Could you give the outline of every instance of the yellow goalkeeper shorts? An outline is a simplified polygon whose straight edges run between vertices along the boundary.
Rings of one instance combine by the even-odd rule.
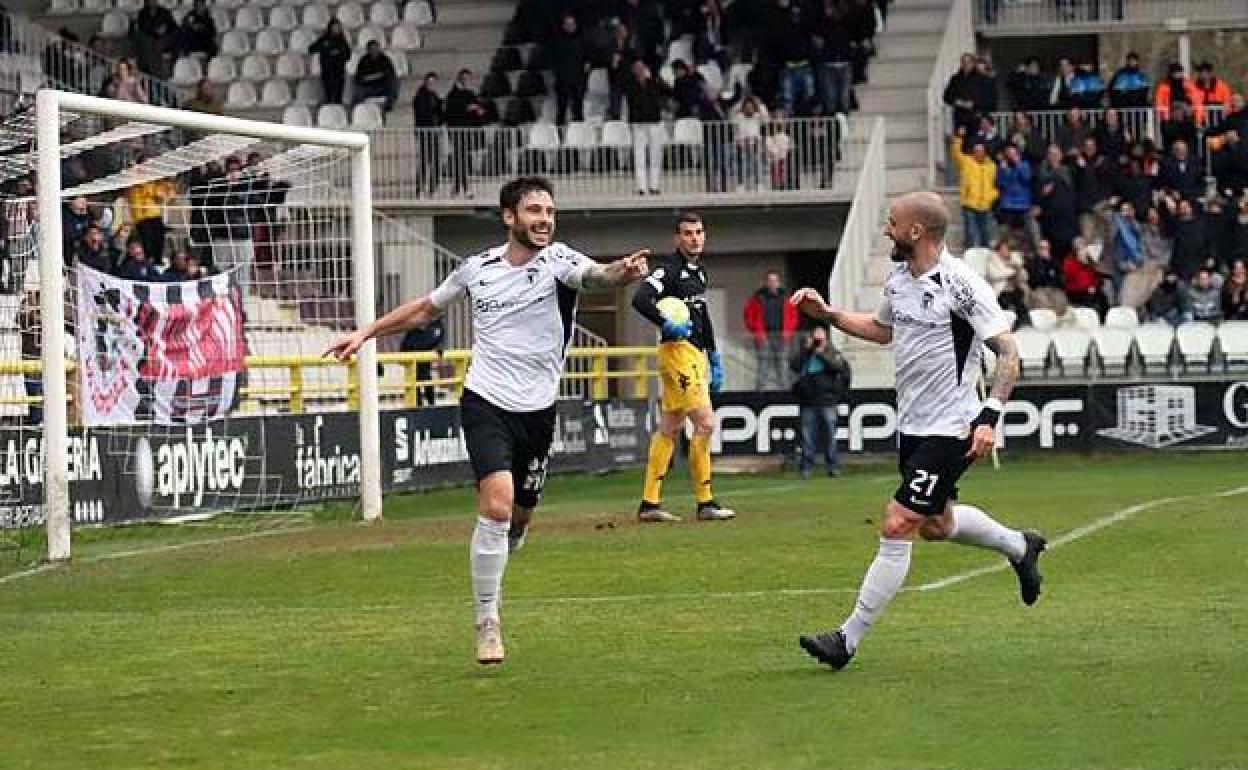
[[[711,405],[709,386],[709,366],[706,353],[687,341],[681,340],[660,343],[657,355],[657,365],[661,386],[661,407],[664,412],[686,412]]]

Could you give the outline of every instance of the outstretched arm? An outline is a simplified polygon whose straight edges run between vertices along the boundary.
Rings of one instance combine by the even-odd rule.
[[[352,356],[370,339],[404,331],[416,327],[424,326],[442,314],[442,310],[436,306],[428,296],[422,296],[402,304],[364,328],[336,340],[324,354],[344,361]]]
[[[584,272],[581,279],[582,288],[587,289],[609,288],[623,286],[637,282],[648,273],[647,258],[650,252],[645,248],[628,256],[606,264],[592,263]]]
[[[880,344],[888,344],[892,338],[892,328],[877,319],[876,314],[868,313],[852,313],[835,309],[829,306],[815,289],[803,288],[795,292],[790,300],[803,313],[815,319],[830,323],[839,330],[849,335]]]

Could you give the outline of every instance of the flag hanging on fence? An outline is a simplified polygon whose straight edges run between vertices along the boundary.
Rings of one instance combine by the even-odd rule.
[[[246,351],[241,293],[233,271],[194,281],[154,283],[125,280],[79,265],[76,270],[76,332],[84,423],[89,426],[146,423],[173,425],[195,423],[226,416],[236,405],[243,382]]]

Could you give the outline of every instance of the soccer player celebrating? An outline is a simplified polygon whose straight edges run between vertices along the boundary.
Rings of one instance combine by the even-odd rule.
[[[812,656],[838,670],[849,664],[861,640],[903,585],[909,566],[913,538],[944,540],[995,550],[1005,556],[1016,572],[1024,605],[1036,602],[1042,581],[1036,563],[1047,542],[1039,535],[1005,527],[976,506],[957,503],[957,481],[973,461],[992,451],[996,424],[1020,372],[1019,354],[1009,324],[987,282],[943,246],[949,218],[940,197],[923,191],[902,196],[892,204],[884,234],[894,242],[893,261],[899,263],[886,282],[877,313],[853,313],[830,307],[813,288],[800,289],[790,300],[807,315],[830,322],[844,333],[881,344],[894,343],[899,427],[899,469],[902,480],[885,510],[878,553],[866,573],[854,609],[838,630],[800,638],[800,645]],[[990,397],[981,404],[975,394],[975,378],[980,366],[981,343],[987,344],[998,357]]]
[[[555,423],[555,402],[572,328],[578,290],[628,285],[647,275],[646,249],[603,266],[553,239],[556,211],[551,186],[543,178],[523,177],[507,182],[500,190],[501,219],[508,231],[508,241],[465,260],[431,294],[407,301],[373,323],[335,342],[328,353],[342,360],[354,354],[368,340],[428,324],[455,301],[467,295],[472,301],[474,335],[472,358],[459,408],[467,452],[477,481],[479,515],[469,550],[476,610],[477,660],[483,664],[501,663],[504,657],[499,611],[502,579],[510,552],[519,548],[543,489]]]
[[[701,216],[691,212],[682,214],[676,222],[674,237],[676,252],[671,258],[655,260],[655,268],[634,294],[633,307],[660,329],[661,341],[656,359],[661,386],[661,421],[650,442],[643,492],[638,514],[642,522],[678,522],[680,518],[661,507],[661,483],[669,467],[677,438],[687,419],[692,421],[694,432],[689,451],[690,474],[697,500],[696,517],[700,520],[725,520],[734,518],[734,511],[721,507],[712,495],[710,441],[715,426],[710,394],[722,388],[723,371],[705,298],[708,280],[701,262],[706,236]],[[670,297],[685,303],[687,311],[667,318],[660,309]]]

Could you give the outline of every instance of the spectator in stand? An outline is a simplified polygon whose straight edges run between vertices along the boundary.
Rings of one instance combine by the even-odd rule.
[[[609,84],[608,118],[612,120],[620,120],[623,95],[621,84],[622,80],[631,70],[632,64],[640,55],[627,25],[621,22],[614,25],[612,42],[607,52]]]
[[[1177,326],[1192,319],[1189,290],[1185,289],[1173,271],[1167,271],[1162,281],[1149,297],[1145,316],[1151,320],[1165,322],[1173,326]],[[1214,296],[1215,306],[1217,301],[1216,290]]]
[[[953,108],[953,118],[954,128],[963,127],[969,132],[977,129],[978,121],[975,110],[976,79],[978,75],[974,53],[964,53],[961,57],[959,70],[951,76],[943,93],[943,102]]]
[[[189,248],[182,246],[173,251],[170,265],[161,275],[162,280],[166,282],[179,282],[199,280],[209,275],[208,271],[200,264]]]
[[[701,116],[702,107],[706,100],[706,91],[707,85],[703,76],[695,70],[691,70],[688,64],[682,60],[678,59],[671,64],[674,77],[672,90],[675,103],[675,119]]]
[[[1178,101],[1172,103],[1168,118],[1161,122],[1160,130],[1162,139],[1162,149],[1164,153],[1172,153],[1175,142],[1182,140],[1191,151],[1199,148],[1199,131],[1196,121],[1190,116],[1188,103]]]
[[[1199,95],[1195,86],[1186,76],[1183,66],[1176,62],[1169,65],[1168,76],[1158,84],[1156,95],[1154,102],[1157,113],[1164,120],[1168,118],[1173,105],[1180,102],[1188,106],[1198,104]]]
[[[659,79],[654,77],[644,61],[638,60],[633,63],[632,71],[622,84],[629,111],[629,120],[632,130],[634,168],[639,195],[660,195],[660,177],[666,136],[662,123],[662,109],[669,95],[666,87]]]
[[[445,327],[443,319],[435,318],[424,326],[414,327],[407,331],[402,337],[399,348],[401,352],[435,352],[440,362],[445,344]],[[435,386],[425,384],[417,389],[417,406],[436,406]],[[416,364],[415,376],[418,382],[427,382],[431,380],[434,366],[432,362],[423,361]]]
[[[970,153],[973,148],[974,144],[983,144],[989,157],[998,161],[1005,146],[1004,141],[996,130],[996,125],[992,117],[987,114],[979,118],[977,131],[963,138],[962,147],[963,153]]]
[[[1236,260],[1232,265],[1227,279],[1222,288],[1222,311],[1223,319],[1229,321],[1248,321],[1248,265],[1242,260]]]
[[[1190,281],[1210,253],[1211,244],[1203,216],[1198,216],[1192,200],[1176,200],[1166,197],[1163,202],[1173,213],[1169,223],[1173,243],[1171,262],[1171,267],[1183,282]]]
[[[800,185],[800,177],[798,165],[790,159],[794,142],[792,135],[788,131],[788,117],[781,108],[773,112],[765,130],[764,151],[770,172],[771,190],[786,190],[797,189]]]
[[[63,257],[70,258],[77,244],[85,233],[91,222],[91,216],[86,197],[80,195],[74,197],[64,208],[62,215],[63,243]]]
[[[792,357],[788,366],[797,378],[792,390],[798,402],[801,427],[799,471],[802,479],[808,479],[812,474],[819,454],[823,454],[827,476],[839,476],[836,434],[838,404],[846,400],[850,393],[852,374],[849,364],[836,348],[828,341],[826,328],[817,325],[804,340],[801,351]]]
[[[774,29],[772,51],[780,65],[779,90],[778,104],[788,113],[792,113],[796,104],[801,104],[815,95],[815,79],[812,67],[813,55],[811,32],[814,20],[806,18],[801,3],[788,0],[777,0],[778,16]]]
[[[1242,135],[1238,130],[1232,129],[1210,140],[1210,148],[1213,152],[1212,161],[1212,169],[1216,182],[1217,190],[1224,196],[1231,199],[1240,197],[1248,187],[1248,148],[1242,140]]]
[[[877,24],[877,6],[874,0],[847,0],[846,23],[852,43],[851,74],[853,84],[866,83],[869,59],[876,54],[874,38]]]
[[[788,292],[781,286],[780,273],[770,269],[765,275],[763,284],[748,300],[744,309],[744,322],[747,330],[753,337],[756,354],[757,378],[756,390],[766,391],[768,379],[774,379],[776,389],[786,388],[784,368],[788,350],[799,321],[796,309],[789,301]]]
[[[1198,118],[1203,125],[1206,121],[1213,123],[1220,121],[1225,113],[1232,110],[1232,93],[1227,83],[1215,75],[1211,62],[1205,61],[1197,65],[1194,85],[1197,97],[1194,103],[1198,108]]]
[[[736,151],[735,176],[738,189],[757,190],[762,182],[764,161],[762,127],[767,117],[758,100],[753,96],[748,96],[732,117],[732,124]]]
[[[20,340],[20,351],[23,359],[29,361],[40,361],[42,357],[42,315],[40,294],[37,288],[23,293],[16,319]],[[40,371],[23,374],[24,391],[27,398],[40,400],[28,403],[27,423],[32,426],[41,425],[43,420],[43,408],[42,404],[43,386]]]
[[[1012,123],[1005,138],[1006,142],[1018,147],[1023,157],[1027,159],[1034,167],[1043,161],[1047,149],[1043,138],[1034,128],[1030,117],[1026,112],[1016,111],[1012,118]]]
[[[1088,214],[1093,212],[1111,197],[1117,185],[1118,164],[1099,152],[1099,146],[1094,138],[1088,137],[1083,140],[1083,149],[1074,157],[1075,175],[1075,188],[1080,214]]]
[[[343,104],[346,66],[351,56],[351,45],[346,37],[341,22],[334,18],[329,21],[325,30],[309,47],[309,53],[318,55],[321,75],[324,104]]]
[[[393,108],[398,96],[399,87],[398,78],[391,59],[381,49],[380,43],[376,40],[369,40],[364,54],[357,64],[353,79],[352,107],[367,100],[379,98],[383,99],[382,112],[387,115]]]
[[[101,228],[98,224],[90,224],[75,247],[73,254],[73,260],[75,264],[82,264],[101,272],[114,275],[118,268],[119,255],[115,247],[109,242]]]
[[[145,256],[154,264],[159,264],[163,258],[165,235],[165,226],[163,222],[163,212],[165,204],[176,195],[176,188],[171,180],[166,178],[137,184],[129,188],[127,195],[135,236],[142,244]]]
[[[1071,86],[1076,74],[1076,70],[1071,60],[1066,57],[1060,57],[1058,63],[1058,72],[1051,84],[1049,92],[1049,104],[1052,109],[1067,110],[1074,106],[1071,90]]]
[[[632,48],[636,50],[652,72],[661,65],[665,42],[664,21],[659,6],[649,0],[621,0],[615,17],[628,29],[632,31]],[[624,63],[631,69],[632,61]]]
[[[435,195],[440,177],[441,152],[440,147],[440,129],[445,123],[443,101],[437,91],[438,75],[431,71],[426,73],[421,85],[413,99],[413,124],[416,130],[417,157],[416,161],[417,177],[417,194]]]
[[[1039,58],[1032,55],[1025,63],[1020,63],[1015,71],[1007,79],[1006,88],[1009,95],[1012,109],[1023,111],[1035,111],[1048,109],[1050,105],[1050,80],[1042,73]]]
[[[1215,122],[1206,132],[1206,137],[1217,137],[1231,130],[1237,131],[1241,138],[1248,132],[1248,111],[1243,94],[1233,93],[1231,97],[1230,110],[1229,114],[1223,116],[1221,120]]]
[[[167,80],[172,73],[173,63],[177,55],[179,30],[176,20],[168,9],[158,4],[157,0],[145,0],[131,27],[131,43],[140,58],[140,67],[143,71],[163,80]]]
[[[220,115],[224,113],[224,100],[221,95],[220,90],[217,86],[206,79],[199,81],[194,97],[186,103],[185,108],[198,112]]]
[[[823,106],[823,115],[847,114],[850,110],[850,93],[852,86],[852,73],[853,43],[846,23],[846,13],[842,3],[834,0],[823,4],[824,14],[817,28],[817,33],[812,39],[815,51],[816,81],[819,98]]]
[[[1140,69],[1138,53],[1130,52],[1126,56],[1125,65],[1114,73],[1110,81],[1108,89],[1110,106],[1121,109],[1142,108],[1149,106],[1150,96],[1152,89],[1150,78]]]
[[[583,106],[588,68],[588,54],[586,41],[578,26],[576,18],[573,14],[567,13],[562,17],[560,29],[549,48],[549,58],[554,72],[556,104],[556,125],[566,125],[569,106],[573,122],[581,122],[583,118]]]
[[[1223,318],[1222,293],[1214,284],[1212,271],[1206,268],[1198,272],[1187,290],[1187,304],[1191,314],[1191,320],[1219,323]]]
[[[1027,217],[1031,208],[1031,187],[1032,177],[1030,163],[1022,158],[1018,148],[1008,144],[1005,148],[997,170],[996,186],[1000,196],[997,217],[999,223],[1012,229],[1020,230],[1025,228]]]
[[[1097,109],[1101,107],[1105,91],[1105,85],[1093,61],[1083,61],[1074,76],[1070,81],[1068,87],[1073,105],[1086,109]]]
[[[1170,236],[1168,228],[1164,225],[1159,209],[1155,206],[1148,205],[1146,209],[1146,218],[1141,227],[1146,262],[1153,264],[1158,268],[1166,268],[1171,264],[1173,252],[1173,242]]]
[[[1118,163],[1118,172],[1114,177],[1112,184],[1112,198],[1122,201],[1130,202],[1136,212],[1144,213],[1148,212],[1151,206],[1153,192],[1148,178],[1144,176],[1141,170],[1141,164],[1138,159],[1132,158],[1125,163]],[[1111,158],[1107,158],[1111,164],[1115,161]]]
[[[472,86],[473,74],[469,68],[460,69],[454,84],[446,97],[445,116],[452,148],[450,162],[453,181],[453,195],[472,197],[469,181],[471,170],[472,131],[463,130],[483,126],[486,114]]]
[[[1036,244],[1035,253],[1024,261],[1024,267],[1026,274],[1026,284],[1029,289],[1027,304],[1029,308],[1046,308],[1054,310],[1059,316],[1065,314],[1068,304],[1063,288],[1063,278],[1060,264],[1054,257],[1050,241],[1042,238]]]
[[[1036,203],[1039,211],[1033,211],[1033,217],[1038,221],[1043,238],[1060,254],[1068,253],[1078,232],[1079,213],[1076,194],[1066,169],[1061,167],[1055,172],[1042,174],[1039,180]],[[1033,276],[1031,286],[1036,287],[1048,284],[1036,281]]]
[[[1088,125],[1086,117],[1080,107],[1071,107],[1058,128],[1054,140],[1062,149],[1065,154],[1069,155],[1076,154],[1084,146],[1085,140],[1092,132]]]
[[[983,55],[976,58],[976,76],[972,81],[972,90],[975,112],[982,117],[989,117],[997,109],[998,95],[998,87],[996,75],[992,68],[991,60]]]
[[[203,54],[208,57],[216,56],[219,49],[217,29],[206,0],[194,0],[193,8],[184,17],[178,33],[178,51],[180,56],[191,54]]]
[[[135,281],[157,282],[162,280],[160,272],[146,255],[142,242],[136,239],[131,239],[127,245],[126,257],[119,267],[117,275],[122,278]]]
[[[1248,260],[1248,197],[1238,199],[1237,204],[1227,218],[1228,235],[1226,247],[1218,254],[1224,262],[1230,263],[1236,260]]]
[[[959,127],[950,147],[950,155],[957,167],[959,178],[959,187],[963,224],[963,248],[987,248],[993,239],[993,208],[998,198],[996,165],[982,142],[975,142],[970,155],[963,152],[962,143],[965,127]]]
[[[1013,313],[1015,320],[1014,328],[1031,325],[1029,309],[1031,307],[1030,288],[1027,284],[1026,271],[1020,266],[1011,266],[1009,274],[1004,285],[997,295],[997,302],[1002,309]]]
[[[128,61],[123,59],[117,62],[114,69],[114,76],[105,84],[105,96],[118,100],[139,103],[149,103],[149,96],[145,85]]]
[[[1097,310],[1099,316],[1103,322],[1108,311],[1109,301],[1102,286],[1102,279],[1084,236],[1079,236],[1074,239],[1071,252],[1063,259],[1062,270],[1066,295],[1071,304],[1077,306],[1091,307]]]
[[[1112,160],[1126,157],[1131,142],[1133,134],[1124,127],[1117,109],[1109,108],[1104,111],[1101,122],[1095,128],[1092,135],[1096,138],[1100,151]]]
[[[1205,185],[1205,174],[1201,165],[1189,157],[1189,149],[1186,141],[1179,139],[1172,144],[1170,157],[1162,161],[1160,172],[1157,180],[1159,189],[1169,193],[1173,193],[1176,197],[1194,201],[1203,196]]]
[[[1116,266],[1119,275],[1124,276],[1142,267],[1145,261],[1145,254],[1142,234],[1133,203],[1126,200],[1119,202],[1113,217],[1113,242]]]

